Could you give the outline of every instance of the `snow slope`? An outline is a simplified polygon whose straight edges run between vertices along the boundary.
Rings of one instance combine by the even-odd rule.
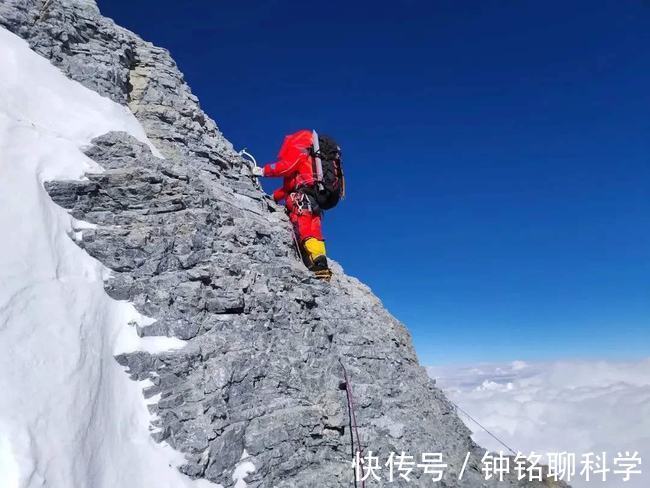
[[[69,238],[84,224],[76,221],[50,200],[43,187],[43,180],[80,178],[86,170],[100,171],[79,149],[93,138],[112,130],[125,131],[146,142],[144,131],[128,110],[70,80],[46,60],[31,51],[25,42],[0,27],[0,221],[0,488],[36,487],[65,488],[171,487],[216,486],[206,482],[193,482],[174,468],[182,461],[170,447],[154,443],[149,434],[149,415],[141,391],[144,385],[131,381],[112,356],[116,353],[135,349],[160,350],[184,345],[181,341],[165,338],[139,339],[128,321],[143,320],[128,303],[115,302],[104,293],[102,279],[107,271]]]

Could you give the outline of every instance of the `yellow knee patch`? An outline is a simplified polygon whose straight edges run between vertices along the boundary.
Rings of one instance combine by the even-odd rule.
[[[312,261],[317,257],[326,254],[325,242],[314,238],[308,238],[304,243],[304,247],[308,254],[311,261]]]

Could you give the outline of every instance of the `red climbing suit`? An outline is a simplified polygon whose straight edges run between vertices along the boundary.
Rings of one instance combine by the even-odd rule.
[[[301,186],[311,185],[314,180],[312,161],[307,149],[313,144],[312,131],[308,130],[302,130],[286,136],[278,155],[278,161],[264,166],[264,177],[284,177],[283,186],[272,193],[274,199],[277,203],[284,199],[289,216],[301,243],[312,237],[323,242],[321,226],[321,212],[314,200],[299,190]]]

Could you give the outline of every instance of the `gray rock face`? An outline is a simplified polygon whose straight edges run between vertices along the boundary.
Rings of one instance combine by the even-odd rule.
[[[140,312],[156,320],[151,324],[133,324],[141,335],[170,335],[189,341],[183,350],[161,354],[133,353],[116,358],[135,380],[150,379],[154,385],[143,392],[146,397],[160,396],[153,409],[155,437],[185,454],[187,462],[181,469],[185,474],[233,487],[232,474],[245,449],[256,469],[247,479],[248,487],[352,487],[350,424],[342,365],[347,367],[356,401],[356,411],[363,448],[386,460],[391,451],[409,453],[442,452],[449,467],[440,486],[494,486],[495,481],[483,481],[478,465],[483,451],[470,440],[470,433],[418,363],[407,330],[384,309],[369,289],[334,265],[335,276],[330,285],[314,279],[298,260],[293,249],[290,225],[285,215],[242,170],[242,163],[210,118],[203,113],[167,52],[143,41],[101,16],[91,1],[54,1],[35,25],[43,3],[29,0],[5,0],[0,6],[0,23],[28,40],[34,48],[76,80],[131,108],[166,159],[155,158],[147,147],[124,133],[111,133],[96,139],[86,153],[106,170],[81,181],[55,181],[45,185],[53,200],[78,218],[98,225],[84,231],[79,245],[114,272],[104,287],[112,298],[131,301]],[[416,469],[410,482],[399,479],[389,486],[433,486],[431,478]],[[471,453],[470,465],[461,482],[457,478],[467,452]],[[519,484],[511,480],[498,486]]]
[[[0,24],[28,41],[34,50],[50,60],[71,78],[121,104],[128,104],[145,128],[150,139],[166,157],[192,156],[193,163],[220,167],[224,176],[233,161],[234,153],[231,144],[222,136],[213,120],[205,115],[168,52],[142,40],[131,32],[118,26],[111,20],[100,15],[94,0],[3,0],[0,4]]]

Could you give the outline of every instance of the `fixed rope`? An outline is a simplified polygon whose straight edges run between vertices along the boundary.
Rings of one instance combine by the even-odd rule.
[[[262,189],[261,184],[257,178],[253,174],[253,168],[258,166],[257,161],[253,154],[249,153],[246,148],[243,148],[238,154],[242,160],[244,160],[250,171],[254,186],[258,189]]]
[[[363,448],[361,444],[360,439],[357,422],[355,410],[356,409],[350,380],[345,367],[340,358],[338,360],[343,370],[348,408],[348,412],[350,424],[351,446],[352,455],[356,463],[357,455],[361,466],[363,457]],[[357,474],[356,465],[355,463],[354,478],[354,486],[357,487]],[[361,488],[365,488],[365,480],[362,475],[361,484]]]
[[[475,419],[467,412],[455,403],[451,402],[457,410],[461,412],[493,438],[507,449],[514,455],[516,456],[517,452],[509,446],[502,440],[497,436],[491,432],[485,427]]]
[[[46,12],[46,11],[52,2],[52,0],[46,0],[43,5],[38,15],[35,19],[33,23],[33,25],[34,25],[42,20]]]
[[[360,438],[356,416],[356,407],[352,390],[352,385],[347,370],[340,358],[338,360],[342,368],[344,377],[347,400],[349,422],[350,426],[351,452],[356,464],[357,455],[359,460],[359,465],[362,466],[363,462],[363,449]],[[495,434],[488,429],[456,403],[450,400],[450,403],[454,406],[456,410],[462,413],[515,456],[519,455],[516,451]],[[357,467],[355,463],[354,480],[354,487],[358,487],[357,480]],[[361,488],[365,488],[365,479],[361,478]]]

